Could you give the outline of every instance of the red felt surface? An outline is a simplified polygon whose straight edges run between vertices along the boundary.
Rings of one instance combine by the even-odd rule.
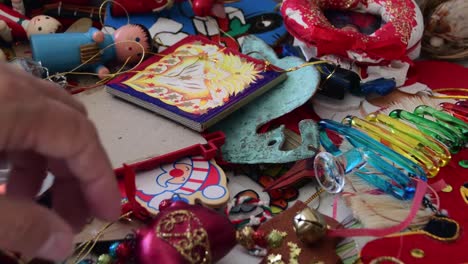
[[[416,82],[424,83],[433,89],[442,88],[468,88],[468,68],[462,66],[454,63],[442,61],[427,60],[425,61],[416,61],[413,66],[410,70],[408,74],[408,84]]]
[[[442,169],[436,177],[428,181],[432,183],[442,179],[448,184],[452,186],[453,190],[448,193],[442,192],[438,192],[441,200],[441,209],[446,210],[449,216],[460,224],[461,230],[460,236],[456,241],[450,242],[445,242],[436,240],[425,235],[413,235],[378,239],[366,244],[361,253],[363,263],[369,263],[374,259],[384,256],[390,256],[395,257],[406,263],[464,263],[468,262],[468,255],[465,251],[468,244],[468,235],[465,228],[468,227],[468,205],[463,199],[460,189],[464,183],[468,182],[468,170],[461,167],[457,164],[461,160],[468,160],[468,149],[464,149],[459,153],[453,156],[451,163]],[[468,88],[468,69],[458,64],[440,61],[417,61],[409,73],[408,83],[421,82],[433,89],[442,88]],[[420,249],[424,251],[424,258],[416,258],[411,255],[412,249]]]
[[[468,235],[465,230],[468,225],[468,205],[464,200],[459,189],[468,181],[468,170],[461,167],[457,164],[461,160],[468,160],[468,149],[464,149],[458,154],[453,156],[451,163],[442,169],[436,177],[430,180],[430,183],[443,179],[448,184],[452,186],[453,190],[447,193],[443,192],[438,193],[441,200],[441,208],[447,211],[449,216],[460,224],[461,230],[460,236],[456,241],[450,242],[445,242],[436,240],[425,235],[412,235],[389,238],[382,238],[367,243],[361,252],[363,263],[369,263],[377,257],[388,256],[396,257],[405,263],[464,263],[468,262],[468,255],[465,250],[468,244]],[[424,251],[424,258],[416,258],[411,255],[412,249],[420,249]]]

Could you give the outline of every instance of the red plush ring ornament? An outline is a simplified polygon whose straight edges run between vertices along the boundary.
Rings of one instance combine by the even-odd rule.
[[[423,18],[420,10],[413,0],[284,0],[281,9],[285,25],[288,30],[294,37],[310,46],[315,46],[317,50],[317,57],[331,54],[361,62],[376,63],[386,60],[403,60],[414,50],[420,47],[420,41],[423,31]],[[381,16],[385,23],[377,31],[370,35],[366,35],[359,32],[349,31],[336,28],[329,22],[323,13],[325,9],[346,10],[369,13]]]

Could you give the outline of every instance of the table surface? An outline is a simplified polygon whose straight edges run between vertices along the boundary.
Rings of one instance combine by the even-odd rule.
[[[196,144],[206,142],[199,134],[146,110],[115,98],[105,92],[103,87],[89,91],[75,96],[84,103],[88,109],[90,118],[95,122],[100,137],[114,167],[118,167],[125,162],[133,162],[175,151],[182,148]],[[259,259],[247,254],[241,246],[237,246],[219,262],[220,264],[239,263],[258,263]],[[331,217],[333,196],[325,194],[321,196],[319,211]],[[300,189],[299,200],[305,200],[316,190],[312,182]],[[351,213],[349,208],[345,207],[343,202],[339,202],[337,221],[341,221]],[[112,238],[112,232],[118,236],[132,229],[131,228],[117,225],[110,232],[108,238]],[[363,238],[355,239],[359,248],[372,238]],[[87,230],[78,240],[82,240],[94,231]],[[241,175],[237,175],[235,182],[248,177]],[[463,66],[468,66],[468,61],[460,62]],[[247,188],[259,188],[254,183]],[[97,222],[94,227],[101,226],[102,222]],[[317,207],[316,200],[310,207]]]

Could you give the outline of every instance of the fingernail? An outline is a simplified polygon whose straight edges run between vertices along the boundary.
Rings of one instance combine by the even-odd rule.
[[[37,257],[49,260],[60,261],[64,260],[72,254],[73,250],[73,245],[72,243],[73,239],[73,235],[70,233],[58,232],[60,233],[54,233],[50,236],[48,240],[44,242],[44,243],[37,253]]]

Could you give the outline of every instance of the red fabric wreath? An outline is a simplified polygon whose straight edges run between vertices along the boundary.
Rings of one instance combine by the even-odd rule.
[[[405,59],[407,52],[419,44],[423,29],[421,12],[413,0],[336,0],[332,1],[324,0],[284,0],[281,9],[286,28],[295,37],[308,45],[316,47],[318,57],[330,54],[339,56],[362,62],[378,62],[385,60]],[[328,21],[323,12],[328,9],[362,11],[381,15],[385,24],[371,35],[366,35],[359,32],[344,30],[335,27]]]

